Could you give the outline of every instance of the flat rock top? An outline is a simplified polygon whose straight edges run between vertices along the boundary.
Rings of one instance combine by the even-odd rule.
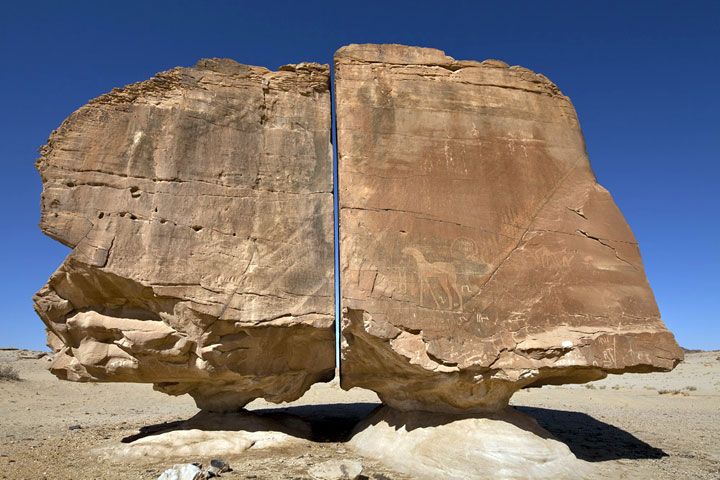
[[[335,54],[335,61],[347,59],[353,61],[405,65],[430,65],[449,66],[454,64],[455,60],[440,50],[432,48],[414,47],[396,44],[353,44],[340,48]]]
[[[558,96],[567,100],[560,92],[557,86],[543,75],[520,66],[510,66],[502,60],[488,59],[482,61],[470,60],[457,60],[434,48],[416,47],[394,44],[353,44],[341,48],[337,51],[334,58],[336,66],[340,64],[349,65],[368,65],[377,64],[377,68],[385,68],[397,75],[403,74],[442,77],[460,82],[480,85],[484,84],[489,85],[495,83],[499,86],[532,90]],[[348,79],[349,70],[345,74]]]
[[[442,51],[434,48],[416,47],[394,44],[352,44],[341,48],[334,54],[335,61],[405,65],[439,66],[454,71],[466,67],[509,68],[508,64],[501,60],[489,59],[483,61],[467,60],[457,60],[447,55]],[[518,66],[514,69],[521,69],[529,72],[531,71]]]

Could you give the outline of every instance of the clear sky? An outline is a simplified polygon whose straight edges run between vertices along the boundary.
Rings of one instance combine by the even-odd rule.
[[[203,57],[230,57],[240,62],[272,68],[301,61],[331,62],[333,51],[347,43],[398,43],[435,47],[458,59],[498,58],[545,74],[570,96],[578,112],[594,170],[600,182],[610,190],[638,238],[648,275],[667,325],[685,348],[720,348],[720,248],[718,179],[720,154],[720,1],[699,1],[497,1],[439,2],[374,0],[325,2],[297,1],[70,1],[3,0],[0,4],[0,157],[2,168],[0,258],[3,299],[0,317],[0,346],[44,347],[43,325],[33,312],[31,297],[68,253],[66,248],[42,235],[38,227],[41,184],[33,165],[39,148],[65,117],[92,98],[118,86],[149,78],[155,73],[178,65],[187,67]]]

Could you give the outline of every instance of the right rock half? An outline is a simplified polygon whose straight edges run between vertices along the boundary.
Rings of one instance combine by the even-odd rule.
[[[576,113],[569,99],[545,76],[498,61],[457,61],[438,50],[394,45],[349,45],[335,54],[339,181],[342,308],[342,387],[360,386],[376,391],[384,402],[398,409],[448,412],[493,411],[504,407],[513,393],[522,387],[591,381],[613,373],[669,371],[682,359],[682,351],[664,325],[645,275],[636,240],[608,191],[597,183],[590,166]]]

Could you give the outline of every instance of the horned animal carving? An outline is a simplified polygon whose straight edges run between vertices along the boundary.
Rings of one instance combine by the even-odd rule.
[[[455,268],[452,264],[445,262],[428,262],[423,255],[418,249],[411,247],[407,247],[403,249],[403,253],[413,258],[417,266],[420,297],[420,304],[423,305],[423,296],[424,286],[426,286],[434,300],[437,308],[441,307],[440,303],[432,288],[431,280],[435,278],[447,296],[449,310],[454,306],[453,293],[459,298],[459,309],[462,310],[463,306],[463,299],[461,294],[457,287],[457,274]]]

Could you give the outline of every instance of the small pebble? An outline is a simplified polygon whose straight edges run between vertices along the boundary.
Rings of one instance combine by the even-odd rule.
[[[227,472],[232,470],[229,464],[222,460],[218,459],[212,459],[210,463],[211,467],[217,468],[221,474],[222,473]]]

